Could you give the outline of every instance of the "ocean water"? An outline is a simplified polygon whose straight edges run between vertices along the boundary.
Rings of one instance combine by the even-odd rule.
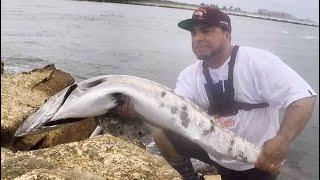
[[[178,73],[196,60],[191,50],[191,39],[189,33],[176,27],[180,20],[191,17],[192,11],[188,10],[133,5],[78,1],[56,0],[1,0],[1,57],[5,64],[5,70],[12,72],[28,71],[52,63],[58,68],[68,72],[78,81],[103,74],[128,74],[147,78],[168,86],[174,88]],[[269,51],[277,55],[304,78],[319,95],[319,28],[236,16],[231,16],[232,26],[232,40],[234,44],[261,48]],[[316,108],[308,125],[292,144],[292,149],[298,151],[303,155],[298,165],[301,169],[316,179],[319,179],[319,101],[317,100]],[[281,175],[279,180],[289,180],[289,177]]]

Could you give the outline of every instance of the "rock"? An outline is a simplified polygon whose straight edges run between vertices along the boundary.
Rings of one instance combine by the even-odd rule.
[[[44,92],[49,96],[51,96],[59,92],[68,86],[74,83],[75,81],[73,77],[69,74],[55,68],[56,67],[52,64],[45,66],[44,68],[36,69],[30,72],[30,74],[35,73],[33,72],[39,73],[44,72],[42,73],[49,72],[50,72],[49,76],[44,77],[43,79],[34,85],[33,85],[32,89]]]
[[[2,175],[1,179],[12,179],[20,176],[35,169],[43,168],[48,169],[52,169],[58,166],[58,164],[52,161],[41,158],[39,158],[33,155],[23,154],[24,155],[9,157],[4,159],[3,158],[1,163],[2,169]]]
[[[21,176],[14,179],[15,180],[33,180],[37,179],[54,180],[64,180],[68,179],[85,180],[104,180],[106,179],[102,177],[91,173],[79,170],[70,170],[50,169],[36,169],[32,171],[24,174]]]
[[[41,105],[48,96],[44,92],[36,91],[32,91],[30,87],[32,83],[39,81],[47,74],[39,74],[37,79],[34,75],[22,75],[24,74],[11,75],[3,74],[1,77],[1,141],[1,146],[7,145],[12,143],[12,138],[14,133],[25,117],[34,110]]]
[[[1,147],[1,160],[6,158],[6,157],[10,156],[14,154],[14,152],[13,152],[8,149]]]
[[[13,150],[27,150],[39,148],[51,147],[58,144],[82,140],[88,138],[96,125],[92,118],[82,121],[74,123],[72,126],[66,126],[56,130],[23,138],[13,143],[13,135],[19,126],[27,116],[43,104],[46,99],[70,85],[74,83],[74,79],[67,73],[56,69],[53,64],[41,68],[19,74],[2,74],[1,79],[1,147],[5,146]]]
[[[222,180],[220,175],[207,175],[203,177],[206,179],[204,180]]]
[[[153,180],[164,179],[177,180],[181,178],[167,163],[162,157],[156,156],[149,153],[143,149],[125,141],[108,134],[104,134],[82,141],[58,145],[54,147],[25,152],[20,151],[14,154],[4,156],[1,160],[2,174],[2,179],[7,180],[16,178],[19,179],[32,179],[32,177],[47,177],[47,179],[67,179],[75,172],[73,177],[80,177],[90,179],[103,177],[103,179],[142,180]]]
[[[13,145],[14,150],[33,150],[41,148],[45,148],[52,147],[59,144],[78,141],[84,140],[88,138],[94,130],[96,126],[95,122],[94,122],[93,118],[87,118],[87,119],[74,123],[62,126],[61,128],[44,133],[40,134],[32,135],[25,137],[20,140],[15,142]]]

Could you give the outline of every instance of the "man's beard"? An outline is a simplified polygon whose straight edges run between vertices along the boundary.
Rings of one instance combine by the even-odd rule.
[[[206,54],[196,54],[195,52],[195,54],[197,57],[197,59],[207,61],[205,60],[210,60],[214,58],[216,56],[220,54],[224,51],[224,46],[221,44],[220,46],[216,48],[211,50],[210,53]]]
[[[210,58],[214,56],[214,54],[212,52],[212,50],[210,54],[203,54],[197,55],[196,53],[197,59],[202,60],[207,60],[212,59]]]

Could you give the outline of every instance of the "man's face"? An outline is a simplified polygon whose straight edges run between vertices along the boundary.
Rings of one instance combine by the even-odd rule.
[[[228,32],[223,30],[222,28],[215,26],[210,26],[206,24],[198,24],[193,27],[190,32],[191,32],[192,40],[192,47],[193,51],[197,57],[199,59],[204,60],[208,60],[217,55],[218,54],[222,53],[226,46],[229,42],[230,40],[230,36]]]

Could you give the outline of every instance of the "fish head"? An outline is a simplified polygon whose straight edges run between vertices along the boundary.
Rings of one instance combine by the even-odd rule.
[[[15,133],[15,137],[20,137],[35,134],[42,133],[40,132],[51,130],[60,126],[56,125],[51,125],[47,126],[44,124],[49,123],[51,119],[61,107],[65,101],[66,99],[70,94],[77,86],[76,84],[73,84],[53,96],[52,96],[46,100],[42,106],[37,109],[32,113],[28,116],[27,116],[23,122],[19,127]]]

